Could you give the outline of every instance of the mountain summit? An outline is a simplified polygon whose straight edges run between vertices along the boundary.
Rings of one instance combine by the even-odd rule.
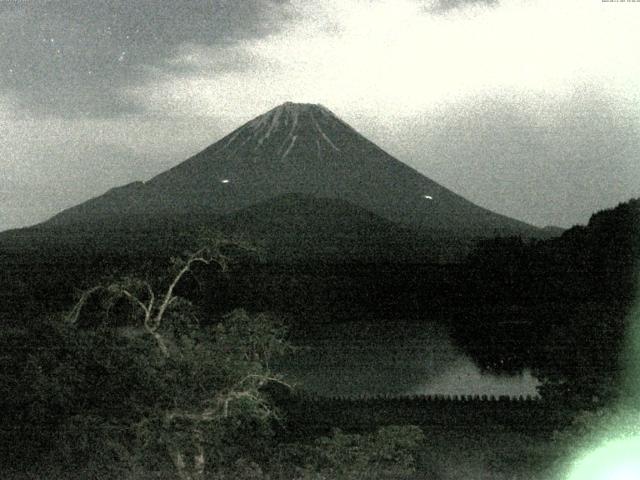
[[[65,211],[53,218],[50,223],[64,223],[126,215],[225,215],[280,196],[293,193],[344,201],[369,211],[394,222],[455,235],[535,234],[537,229],[526,224],[492,212],[475,205],[397,160],[363,136],[322,105],[287,102],[251,120],[201,152],[145,183],[138,182],[112,190],[101,196]]]

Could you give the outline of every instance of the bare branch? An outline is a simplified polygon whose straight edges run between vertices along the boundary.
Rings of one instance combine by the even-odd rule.
[[[67,315],[66,320],[74,325],[78,321],[81,311],[91,295],[97,291],[106,288],[101,285],[97,285],[87,290],[83,291],[78,301]]]
[[[158,327],[162,320],[164,314],[167,308],[174,299],[173,291],[183,276],[190,271],[193,264],[198,262],[206,264],[210,264],[212,260],[204,256],[209,251],[205,248],[203,248],[188,258],[187,262],[178,272],[169,286],[165,294],[162,302],[155,317],[154,322]]]
[[[266,375],[256,374],[248,374],[235,384],[232,388],[237,388],[245,382],[250,379],[258,379],[259,381],[258,385],[261,386],[269,381],[280,384],[287,387],[287,388],[292,389],[293,387],[279,378]]]
[[[131,302],[137,305],[144,311],[145,315],[145,319],[150,316],[150,311],[149,309],[139,298],[132,294],[127,290],[123,288],[121,291]]]
[[[153,336],[157,343],[162,353],[165,357],[169,357],[170,353],[166,342],[162,336],[161,334],[154,330],[150,330],[149,328],[146,328],[149,333]]]
[[[149,308],[150,312],[153,309],[155,300],[155,295],[149,283],[145,281],[144,284],[148,292],[149,296]]]

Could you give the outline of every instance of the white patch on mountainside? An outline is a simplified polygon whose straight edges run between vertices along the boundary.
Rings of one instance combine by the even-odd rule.
[[[226,149],[238,136],[244,129],[242,128],[240,128],[236,130],[236,131],[224,145],[222,148],[222,149]]]
[[[313,120],[316,128],[321,135],[332,148],[337,151],[341,150],[337,147],[335,145],[325,133],[321,128],[314,116],[312,115]]]
[[[277,151],[283,152],[281,158],[285,158],[289,153],[299,137],[301,132],[305,127],[305,122],[317,131],[325,142],[335,151],[341,151],[322,128],[319,119],[324,122],[338,119],[331,111],[320,105],[310,104],[299,104],[287,102],[259,116],[234,133],[222,146],[222,150],[230,149],[237,151],[250,142],[255,142],[255,151],[276,137],[273,132],[284,130],[283,126],[288,128],[288,133],[282,143],[277,147]],[[243,141],[236,145],[236,139],[244,137]],[[319,153],[320,145],[316,138]]]
[[[297,135],[294,135],[293,134],[291,143],[284,153],[281,158],[284,159],[290,151],[296,142],[297,139]]]
[[[266,131],[262,136],[258,138],[258,144],[262,144],[266,140],[269,138],[273,130],[278,126],[282,111],[278,110],[271,116],[271,120],[268,127]],[[261,124],[256,130],[256,134],[263,128]]]

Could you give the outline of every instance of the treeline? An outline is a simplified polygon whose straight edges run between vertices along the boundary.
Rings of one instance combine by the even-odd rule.
[[[519,238],[500,238],[483,242],[468,258],[465,268],[469,276],[465,292],[470,309],[464,309],[451,317],[451,330],[454,338],[484,369],[507,372],[529,367],[544,383],[541,393],[549,398],[566,401],[601,403],[625,393],[619,389],[623,382],[622,352],[634,318],[632,314],[638,291],[638,268],[640,264],[640,200],[631,200],[612,209],[596,213],[586,226],[573,227],[557,238],[544,241],[528,243]]]

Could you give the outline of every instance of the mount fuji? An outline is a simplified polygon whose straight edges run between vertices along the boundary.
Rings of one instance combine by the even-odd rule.
[[[325,199],[345,202],[401,226],[441,234],[448,237],[509,235],[538,236],[543,230],[477,206],[399,161],[363,136],[322,105],[285,103],[248,122],[196,155],[146,182],[137,182],[110,190],[105,194],[62,212],[44,224],[50,226],[108,222],[125,218],[173,217],[225,216],[291,194],[317,199]]]

